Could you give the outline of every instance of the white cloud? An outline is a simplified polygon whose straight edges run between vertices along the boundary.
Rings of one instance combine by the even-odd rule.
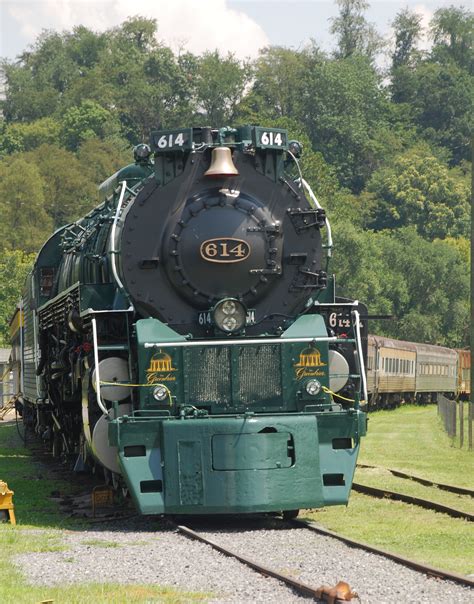
[[[7,0],[3,8],[18,25],[19,30],[24,38],[31,44],[42,29],[67,30],[76,25],[82,24],[94,30],[99,31],[118,25],[130,16],[138,15],[156,19],[158,23],[158,39],[176,50],[181,47],[196,53],[217,49],[224,53],[233,52],[238,58],[255,57],[258,53],[258,49],[269,44],[268,37],[260,26],[244,13],[230,8],[225,0],[143,0],[136,2],[129,0],[104,0],[100,1],[80,0],[17,0],[13,3]]]

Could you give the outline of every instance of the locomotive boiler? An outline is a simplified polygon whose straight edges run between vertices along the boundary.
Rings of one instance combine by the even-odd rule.
[[[327,271],[332,245],[329,221],[300,170],[301,145],[281,129],[247,126],[236,128],[187,128],[152,132],[151,144],[135,147],[135,163],[118,171],[100,186],[101,204],[85,217],[58,230],[40,250],[23,296],[22,379],[24,419],[51,443],[54,453],[74,459],[77,470],[92,464],[101,466],[115,485],[126,487],[141,514],[194,514],[274,512],[296,515],[297,509],[347,503],[361,438],[366,432],[366,416],[359,406],[367,398],[365,384],[366,329],[360,317],[367,311],[361,303],[336,297],[334,277]]]

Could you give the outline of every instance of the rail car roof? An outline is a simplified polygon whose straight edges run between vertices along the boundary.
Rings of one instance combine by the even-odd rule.
[[[441,353],[447,356],[456,356],[456,351],[447,347],[423,343],[418,343],[399,340],[386,337],[369,334],[368,339],[369,343],[376,343],[378,347],[382,347],[416,352],[431,353]]]

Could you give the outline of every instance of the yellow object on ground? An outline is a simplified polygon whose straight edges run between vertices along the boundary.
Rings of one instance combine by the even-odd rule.
[[[9,489],[7,483],[0,480],[0,511],[5,509],[8,513],[9,519],[11,524],[16,525],[16,521],[14,511],[13,496],[14,492]]]

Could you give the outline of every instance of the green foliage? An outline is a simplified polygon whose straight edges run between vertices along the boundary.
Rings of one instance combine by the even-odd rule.
[[[332,19],[331,33],[335,34],[338,44],[338,49],[335,55],[339,58],[347,58],[358,53],[363,54],[372,59],[377,51],[382,47],[382,39],[376,31],[373,25],[367,22],[364,16],[364,12],[370,5],[364,0],[335,0],[339,7],[340,12],[338,17]]]
[[[0,155],[15,153],[34,149],[42,144],[55,144],[59,143],[60,124],[54,119],[50,117],[46,117],[30,122],[14,122],[7,125],[2,135],[0,135]]]
[[[422,17],[418,13],[412,12],[407,7],[397,14],[392,24],[395,35],[395,48],[392,55],[392,71],[404,65],[411,65],[414,57],[418,54],[416,50],[416,44],[420,37],[422,28],[421,25]]]
[[[372,172],[392,150],[385,145],[389,129],[387,100],[381,88],[378,75],[365,57],[359,55],[345,59],[329,61],[316,60],[307,75],[307,91],[304,97],[303,112],[304,116],[303,120],[311,139],[315,150],[321,151],[326,161],[335,167],[341,185],[349,188],[355,192],[359,192]]]
[[[312,48],[302,52],[282,47],[269,47],[262,50],[254,65],[254,81],[251,91],[243,100],[239,108],[239,113],[244,122],[256,123],[260,120],[266,121],[285,117],[297,122],[302,112],[302,99],[304,92],[306,72],[309,67],[309,59],[312,53],[317,53],[316,49]]]
[[[19,300],[27,275],[31,268],[36,254],[28,254],[19,250],[3,250],[0,256],[0,345],[7,346],[9,341],[9,324]]]
[[[336,243],[334,254],[334,268],[343,295],[363,300],[368,304],[370,314],[391,314],[394,319],[387,321],[374,321],[369,328],[375,333],[412,341],[439,343],[451,346],[466,344],[468,336],[469,296],[469,270],[463,254],[451,244],[441,241],[429,242],[418,236],[413,228],[409,228],[373,233],[369,231],[364,232],[346,223],[335,222],[333,237]]]
[[[29,253],[38,249],[52,230],[52,222],[45,209],[45,183],[37,166],[28,162],[25,157],[13,156],[0,162],[0,214],[3,218],[0,222],[0,249],[9,250],[20,250]]]
[[[470,206],[469,201],[469,181],[458,169],[451,169],[430,154],[426,147],[416,148],[396,157],[392,164],[384,166],[373,174],[367,188],[367,198],[372,206],[369,215],[368,225],[376,229],[397,228],[413,224],[420,235],[429,239],[468,235]]]
[[[247,67],[243,65],[230,53],[224,58],[216,51],[204,53],[197,61],[194,84],[196,89],[196,99],[198,110],[202,107],[205,118],[209,124],[225,124],[233,121],[237,105],[245,93],[245,88],[249,78],[249,73]]]
[[[474,14],[462,7],[449,6],[451,7],[441,8],[436,11],[430,24],[431,28],[431,33],[434,43],[433,54],[433,58],[443,63],[451,60],[461,67],[471,72],[474,66],[474,50],[473,46]]]
[[[65,114],[62,120],[61,133],[61,139],[67,149],[71,150],[75,150],[85,141],[97,137],[103,138],[116,134],[118,130],[118,126],[114,121],[111,113],[106,109],[94,101],[90,100],[85,100],[78,106],[71,107]]]

